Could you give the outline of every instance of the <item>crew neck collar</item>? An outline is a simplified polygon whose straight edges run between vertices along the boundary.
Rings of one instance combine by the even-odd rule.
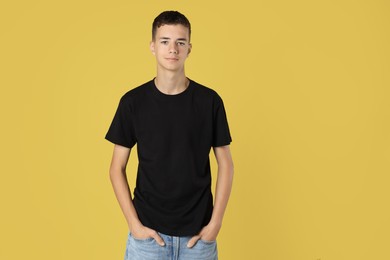
[[[186,77],[189,81],[189,83],[186,89],[179,93],[175,94],[167,94],[160,91],[157,87],[155,83],[155,79],[154,77],[151,81],[151,85],[154,94],[162,98],[169,99],[177,98],[183,96],[187,95],[189,93],[193,86],[193,82],[190,78]]]

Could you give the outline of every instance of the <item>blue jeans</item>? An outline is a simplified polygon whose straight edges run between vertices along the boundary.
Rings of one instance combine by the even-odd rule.
[[[141,239],[135,238],[132,235],[129,231],[126,247],[126,250],[124,260],[196,260],[218,260],[217,241],[212,241],[198,240],[192,248],[188,248],[187,245],[192,236],[171,236],[158,232],[166,244],[162,247],[156,242],[154,238]]]

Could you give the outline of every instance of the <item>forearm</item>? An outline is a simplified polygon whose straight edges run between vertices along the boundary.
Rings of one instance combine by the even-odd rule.
[[[110,179],[117,199],[120,205],[122,211],[128,224],[130,231],[134,225],[138,225],[142,222],[140,222],[137,214],[133,204],[130,189],[127,180],[126,173],[124,169],[111,169],[110,172]]]
[[[216,186],[215,193],[215,198],[214,207],[210,223],[214,223],[218,226],[222,226],[222,221],[224,214],[230,195],[232,187],[234,168],[233,170],[233,165],[224,164],[218,166],[218,173]]]

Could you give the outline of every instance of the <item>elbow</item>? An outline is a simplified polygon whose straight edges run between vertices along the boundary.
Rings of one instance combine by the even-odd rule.
[[[234,172],[234,164],[232,159],[230,157],[225,163],[231,172]]]
[[[234,169],[234,165],[232,160],[230,160],[225,163],[227,169],[228,167],[230,173],[231,171],[233,175]]]
[[[233,161],[229,160],[231,161],[226,161],[222,163],[218,164],[218,167],[222,170],[226,172],[230,173],[231,176],[235,175],[234,174],[234,166]]]
[[[112,180],[116,178],[121,175],[126,175],[126,173],[125,168],[116,166],[115,165],[111,165],[109,171],[109,176],[110,180]]]
[[[110,168],[109,173],[109,178],[112,183],[113,179],[115,179],[115,175],[116,177],[117,175],[116,171],[115,173],[114,170]]]
[[[232,179],[233,179],[234,173],[234,165],[232,160],[230,160],[230,162],[228,164],[228,170],[230,174],[231,178]]]

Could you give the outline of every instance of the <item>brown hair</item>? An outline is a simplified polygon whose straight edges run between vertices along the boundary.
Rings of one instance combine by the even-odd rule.
[[[187,28],[188,28],[189,32],[189,38],[191,35],[191,26],[189,21],[184,15],[177,11],[165,11],[161,13],[154,19],[152,26],[152,40],[155,40],[155,36],[158,28],[162,26],[163,25],[174,25],[178,24],[182,25]]]

